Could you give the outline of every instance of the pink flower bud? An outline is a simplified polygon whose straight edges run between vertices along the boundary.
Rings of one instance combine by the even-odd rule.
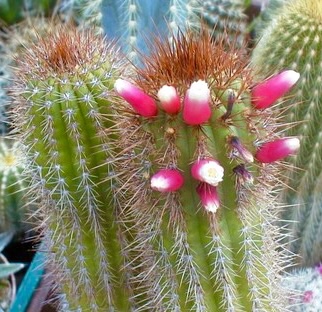
[[[233,168],[233,172],[235,173],[237,180],[238,185],[241,186],[241,185],[244,186],[252,185],[254,180],[253,176],[251,174],[246,168],[244,164],[240,164]]]
[[[179,190],[183,185],[184,181],[183,175],[177,170],[175,169],[161,169],[151,177],[151,188],[157,191],[162,192],[170,192]]]
[[[180,98],[177,93],[176,89],[172,86],[164,85],[165,86],[161,87],[157,94],[158,97],[160,101],[160,105],[163,110],[169,114],[175,114],[179,112],[180,108]]]
[[[202,204],[207,211],[214,213],[216,212],[220,205],[219,197],[218,195],[217,188],[214,186],[210,185],[206,183],[200,183],[196,189],[197,192],[200,198]]]
[[[200,159],[202,160],[198,160],[192,165],[191,172],[192,176],[196,179],[202,182],[205,182],[213,186],[217,186],[219,182],[223,181],[224,169],[216,160],[212,159]]]
[[[206,82],[202,80],[198,80],[197,82],[193,82],[190,87],[186,92],[184,100],[183,111],[183,120],[189,125],[199,125],[208,121],[211,116],[210,97],[210,91]]]
[[[115,82],[114,87],[116,91],[123,99],[129,103],[138,114],[144,117],[153,117],[157,115],[157,106],[153,98],[148,95],[134,85],[129,82],[122,79],[117,79]]]
[[[286,70],[255,86],[252,91],[252,102],[256,109],[264,109],[270,106],[276,102],[280,98],[286,94],[293,86],[297,82],[300,77],[300,74],[292,70]]]
[[[231,146],[233,149],[233,156],[237,156],[241,158],[245,161],[249,163],[252,163],[254,160],[252,153],[243,145],[238,137],[234,136],[230,136],[228,141]]]
[[[258,161],[264,163],[270,163],[282,159],[291,155],[296,154],[300,146],[300,142],[298,138],[294,137],[290,137],[288,138],[284,138],[269,142],[264,143],[257,151],[256,156],[255,156]]]

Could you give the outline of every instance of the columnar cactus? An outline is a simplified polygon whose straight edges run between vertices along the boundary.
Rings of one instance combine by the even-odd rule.
[[[136,113],[124,120],[123,146],[133,146],[133,151],[138,153],[138,159],[127,165],[128,171],[123,184],[134,189],[125,210],[129,215],[129,222],[135,219],[140,226],[137,236],[137,243],[134,247],[141,256],[141,276],[140,289],[145,288],[148,295],[143,305],[153,310],[194,311],[258,311],[283,310],[279,296],[283,294],[278,287],[278,269],[274,266],[283,262],[278,258],[274,237],[276,230],[272,224],[275,216],[267,182],[274,171],[272,163],[295,152],[300,144],[297,138],[278,138],[273,132],[274,128],[271,114],[264,110],[276,99],[275,92],[282,96],[299,77],[297,73],[289,71],[253,88],[250,94],[251,77],[240,54],[236,51],[226,52],[222,40],[212,44],[209,35],[203,33],[197,38],[192,34],[182,35],[169,44],[156,40],[151,56],[144,59],[145,67],[138,72],[138,77],[130,83],[121,79],[116,81],[115,89],[132,107]]]
[[[322,92],[321,82],[322,18],[322,6],[320,1],[312,0],[297,0],[285,4],[279,13],[277,12],[270,26],[263,32],[263,36],[258,43],[253,55],[253,63],[262,75],[267,75],[285,68],[293,69],[301,73],[301,78],[297,86],[293,91],[291,96],[281,104],[281,114],[289,125],[287,135],[293,135],[300,136],[302,144],[298,155],[292,159],[293,171],[289,175],[283,191],[282,201],[286,204],[285,211],[280,218],[287,221],[281,226],[287,229],[289,235],[288,244],[291,251],[300,255],[297,262],[302,265],[309,266],[314,265],[322,260],[321,237],[322,229],[321,180],[322,166],[321,157],[322,153],[320,140],[322,131],[321,120],[322,101],[320,96]]]
[[[138,61],[137,51],[148,53],[147,41],[155,31],[161,35],[168,35],[171,37],[172,32],[169,32],[169,27],[172,31],[176,32],[179,26],[181,28],[197,26],[196,22],[198,18],[196,14],[200,13],[201,8],[198,0],[166,0],[162,1],[138,0],[116,0],[112,1],[102,1],[102,12],[103,16],[102,21],[103,27],[105,32],[109,38],[117,38],[123,46],[124,50],[133,61]]]
[[[69,307],[63,304],[60,310],[65,311],[81,308],[85,311],[108,311],[113,307],[119,311],[128,311],[129,303],[126,299],[127,287],[122,272],[123,262],[121,256],[120,227],[116,221],[118,213],[113,206],[113,198],[111,194],[111,180],[107,175],[113,172],[113,160],[117,155],[112,154],[115,128],[111,122],[110,95],[115,75],[118,75],[119,63],[116,59],[117,51],[103,42],[87,33],[80,34],[64,29],[51,33],[50,41],[47,37],[18,60],[20,65],[18,93],[25,101],[15,108],[17,128],[29,153],[32,173],[32,186],[42,201],[40,215],[45,221],[45,236],[54,255],[60,291],[68,293]]]
[[[277,133],[274,115],[269,107],[276,98],[285,94],[298,78],[297,72],[288,71],[255,86],[243,55],[238,50],[228,49],[223,41],[212,41],[208,32],[179,34],[170,42],[156,38],[151,56],[143,59],[144,67],[135,73],[125,71],[113,46],[87,32],[79,33],[64,28],[47,36],[21,56],[17,72],[16,101],[13,123],[17,132],[27,148],[35,193],[42,199],[43,226],[53,264],[57,272],[61,311],[279,311],[287,310],[280,283],[280,272],[285,260],[278,248],[278,232],[274,224],[278,208],[270,191],[275,183],[275,162],[296,152],[300,144],[297,138],[281,138]]]

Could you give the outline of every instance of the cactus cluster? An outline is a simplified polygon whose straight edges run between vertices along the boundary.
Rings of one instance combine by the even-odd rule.
[[[206,31],[174,34],[172,41],[156,39],[150,55],[142,60],[143,68],[132,70],[115,46],[88,31],[81,32],[63,27],[55,29],[21,55],[16,73],[15,100],[12,118],[15,131],[26,147],[28,156],[28,173],[31,177],[30,189],[41,203],[38,214],[43,220],[44,237],[50,251],[48,258],[55,273],[61,311],[213,311],[287,311],[279,277],[286,256],[278,248],[279,234],[274,224],[278,210],[272,191],[278,161],[296,152],[300,141],[294,137],[282,137],[270,106],[290,89],[299,77],[295,71],[287,71],[256,85],[244,55],[221,40],[213,41]]]
[[[288,125],[287,134],[301,137],[301,147],[297,156],[293,158],[291,162],[293,168],[286,179],[281,198],[286,206],[284,212],[280,218],[286,221],[280,226],[288,231],[289,236],[288,243],[290,251],[299,255],[297,262],[299,265],[310,266],[317,265],[322,259],[322,243],[321,236],[322,230],[321,181],[322,177],[321,144],[321,109],[322,105],[321,96],[322,91],[321,84],[321,59],[322,39],[321,35],[322,23],[322,6],[320,1],[310,0],[297,0],[285,4],[279,13],[272,19],[272,23],[264,32],[253,54],[253,65],[260,69],[261,75],[267,75],[285,68],[293,69],[302,74],[299,82],[289,98],[280,105],[281,116]]]

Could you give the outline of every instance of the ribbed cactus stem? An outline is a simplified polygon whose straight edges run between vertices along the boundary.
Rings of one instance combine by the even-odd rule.
[[[152,118],[137,110],[125,93],[124,99],[133,109],[133,116],[118,116],[122,130],[123,146],[132,146],[137,156],[127,166],[129,173],[124,177],[133,195],[127,204],[129,220],[137,220],[142,236],[137,237],[136,249],[141,255],[142,263],[152,263],[147,267],[141,266],[142,272],[141,288],[150,290],[144,302],[148,309],[161,310],[174,300],[180,307],[179,311],[205,311],[214,310],[237,311],[279,311],[283,309],[283,292],[279,286],[279,269],[283,262],[277,250],[277,230],[273,224],[276,220],[276,212],[271,209],[276,204],[271,195],[268,179],[273,177],[274,164],[263,165],[255,156],[257,152],[279,136],[270,131],[274,128],[274,119],[271,112],[255,109],[250,98],[251,75],[242,64],[242,55],[225,52],[223,41],[212,43],[209,35],[203,33],[196,37],[191,33],[174,38],[173,45],[156,39],[155,48],[150,57],[144,59],[145,68],[139,70],[136,80],[137,88],[147,96],[157,99],[158,112]],[[183,174],[184,182],[181,188],[151,189],[149,179],[154,187],[155,177],[161,172],[171,180],[169,171]],[[173,87],[181,103],[179,112],[175,114],[164,108],[163,97],[158,95],[165,85]],[[159,269],[160,262],[166,262],[170,267]],[[205,167],[208,160],[213,159],[216,165]],[[274,157],[281,156],[276,149],[271,151]],[[283,158],[292,154],[293,150],[285,153]],[[142,163],[150,164],[144,168],[140,167]],[[270,127],[261,127],[267,123]],[[133,81],[128,88],[133,88]],[[130,131],[127,127],[131,123]]]
[[[130,59],[137,63],[138,59],[138,51],[148,53],[148,39],[153,33],[157,32],[162,36],[171,40],[172,34],[177,32],[179,28],[183,29],[187,26],[197,26],[197,12],[199,12],[200,6],[197,0],[189,0],[185,1],[179,0],[152,1],[148,0],[124,0],[108,1],[102,0],[102,13],[103,15],[102,22],[105,33],[111,38],[119,39],[120,43]]]
[[[60,295],[60,311],[213,311],[283,311],[284,301],[279,275],[284,263],[278,243],[280,238],[275,224],[278,207],[270,193],[276,181],[274,177],[276,168],[274,161],[265,163],[256,155],[272,142],[285,142],[274,131],[276,126],[273,112],[269,109],[258,109],[253,105],[251,88],[254,82],[241,52],[227,46],[222,40],[213,41],[207,32],[180,34],[171,41],[155,39],[152,55],[143,59],[145,67],[129,74],[120,63],[115,48],[89,33],[77,33],[63,28],[51,34],[28,50],[21,58],[16,91],[15,128],[27,147],[35,192],[41,199],[40,211],[44,214],[44,234],[50,249],[52,263],[57,273]],[[171,96],[167,98],[159,92],[165,85],[171,87]],[[281,154],[273,143],[271,155],[280,159]],[[283,149],[283,159],[293,154],[294,150]]]
[[[288,220],[281,225],[289,234],[288,243],[290,251],[300,255],[297,262],[301,265],[311,266],[321,261],[322,257],[321,248],[321,211],[320,196],[321,188],[320,184],[322,168],[321,157],[322,150],[320,141],[322,128],[321,127],[321,52],[322,6],[320,1],[310,0],[298,0],[291,2],[286,2],[279,11],[271,11],[272,23],[263,33],[253,53],[253,64],[260,75],[269,75],[284,68],[296,70],[302,75],[296,86],[286,101],[280,102],[281,116],[290,126],[285,135],[298,136],[301,141],[301,147],[296,157],[292,158],[293,171],[289,173],[283,189],[281,201],[286,205],[284,213],[280,216],[282,220]]]
[[[247,17],[245,13],[245,1],[241,0],[206,0],[201,3],[202,8],[200,14],[203,21],[209,25],[210,30],[212,30],[214,35],[217,39],[221,38],[225,40],[229,40],[235,42],[241,47],[245,41],[246,37]]]
[[[22,57],[17,89],[18,105],[15,114],[19,115],[19,130],[24,143],[27,147],[33,176],[33,188],[36,196],[40,196],[42,203],[41,210],[45,217],[45,236],[49,243],[53,257],[53,264],[57,271],[57,288],[67,295],[68,306],[61,306],[62,311],[73,310],[109,311],[114,308],[123,312],[129,308],[121,255],[122,243],[119,239],[119,228],[115,221],[115,215],[113,182],[114,126],[107,115],[111,102],[108,94],[114,83],[119,67],[116,59],[117,51],[111,46],[106,46],[102,40],[87,32],[81,33],[63,28],[47,35],[46,41],[41,41]]]

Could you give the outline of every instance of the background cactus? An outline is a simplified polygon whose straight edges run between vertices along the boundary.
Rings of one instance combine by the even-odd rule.
[[[49,16],[53,11],[55,5],[57,1],[55,0],[4,0],[6,1],[1,1],[0,6],[0,24],[4,24],[8,26],[13,24],[18,23],[25,19],[27,17],[32,15],[34,16],[38,15]]]
[[[0,215],[0,228],[1,232],[8,231],[20,232],[28,227],[24,223],[28,219],[27,214],[32,214],[31,205],[29,209],[26,200],[24,197],[27,184],[23,179],[21,174],[25,166],[23,154],[24,150],[20,142],[11,140],[10,139],[0,138]]]
[[[202,1],[202,9],[201,18],[209,25],[210,29],[213,29],[214,31],[213,35],[217,37],[223,37],[227,39],[227,35],[231,38],[229,39],[235,41],[242,46],[245,42],[245,38],[247,35],[247,16],[245,13],[246,7],[247,7],[244,0],[209,0],[207,1]]]
[[[278,211],[271,190],[276,168],[275,161],[294,153],[299,146],[296,138],[279,139],[273,114],[267,107],[272,103],[262,102],[266,94],[275,95],[275,79],[251,89],[254,83],[245,58],[239,50],[229,49],[221,39],[213,42],[208,32],[180,34],[171,41],[156,38],[151,56],[142,60],[146,66],[135,73],[124,71],[125,65],[120,62],[115,47],[90,33],[59,28],[53,31],[19,57],[13,123],[16,132],[27,148],[29,160],[27,173],[31,174],[33,194],[42,201],[38,214],[43,219],[44,237],[51,252],[48,256],[56,272],[60,303],[60,310],[101,311],[117,310],[156,311],[212,311],[283,311],[287,309],[280,284],[280,273],[285,259],[282,252],[277,250],[279,235],[274,223]]]
[[[291,68],[301,73],[301,78],[297,86],[292,92],[292,96],[283,102],[280,107],[286,123],[290,124],[287,135],[297,135],[301,137],[301,148],[298,155],[292,159],[292,172],[288,174],[281,200],[287,205],[280,219],[287,220],[281,225],[289,233],[288,248],[293,252],[300,255],[297,263],[306,266],[314,265],[322,260],[321,219],[322,215],[321,194],[321,174],[322,170],[321,155],[321,92],[321,47],[322,7],[320,1],[310,0],[297,0],[284,5],[280,12],[274,18],[271,24],[264,32],[253,54],[253,64],[263,76],[276,72],[283,68]]]
[[[284,285],[288,288],[292,290],[293,294],[290,296],[289,301],[292,307],[291,311],[297,312],[320,311],[322,308],[322,301],[321,297],[322,287],[322,268],[320,263],[319,265],[313,268],[302,268],[293,270],[287,275],[283,281]]]
[[[135,0],[121,1],[102,1],[102,22],[105,34],[110,38],[118,39],[123,49],[132,61],[138,61],[137,55],[138,51],[142,53],[148,53],[149,48],[147,45],[148,39],[153,33],[157,33],[163,36],[172,36],[172,31],[169,32],[169,28],[175,33],[179,27],[183,28],[187,27],[198,27],[198,14],[201,10],[198,0],[177,0],[155,1],[143,0],[139,1]]]
[[[8,68],[8,60],[6,57],[8,50],[4,41],[0,36],[0,135],[2,135],[7,131],[6,122],[6,104],[8,100],[7,93],[5,89],[8,84],[8,79],[10,76],[10,72]]]
[[[158,33],[162,36],[168,36],[170,40],[173,34],[179,29],[191,28],[196,30],[200,28],[200,21],[203,21],[205,25],[208,25],[210,31],[214,36],[230,40],[232,40],[242,46],[247,35],[246,33],[247,17],[244,12],[247,6],[244,0],[212,0],[208,1],[188,0],[169,0],[161,2],[141,1],[134,0],[124,1],[107,1],[102,1],[102,23],[106,34],[111,38],[120,38],[125,52],[129,55],[130,59],[136,62],[138,61],[137,54],[139,52],[147,54],[149,50],[148,38],[154,33]]]

